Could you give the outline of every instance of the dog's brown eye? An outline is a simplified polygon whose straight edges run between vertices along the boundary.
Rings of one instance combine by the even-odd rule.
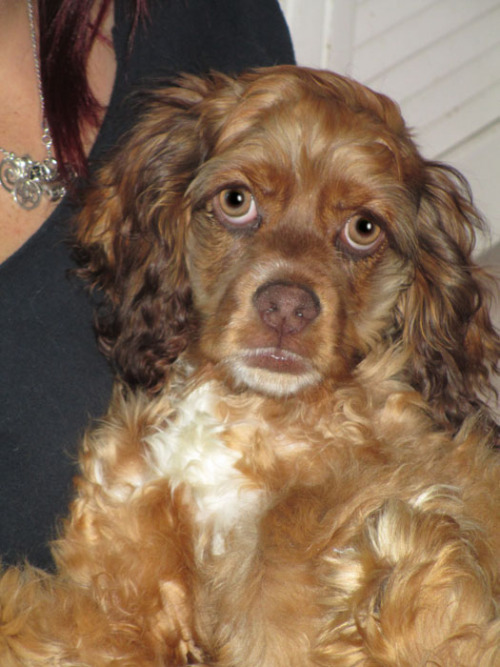
[[[257,209],[254,198],[250,192],[244,188],[228,188],[223,190],[215,197],[214,204],[215,213],[223,223],[228,223],[232,225],[246,225],[256,221],[258,217]]]
[[[368,217],[362,216],[355,216],[349,220],[343,228],[341,236],[343,241],[353,250],[363,253],[369,252],[375,248],[383,238],[383,233],[381,228],[378,224]]]

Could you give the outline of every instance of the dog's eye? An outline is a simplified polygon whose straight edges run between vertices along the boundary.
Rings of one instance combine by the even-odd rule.
[[[242,226],[250,224],[254,222],[259,218],[255,201],[251,193],[244,188],[233,187],[225,189],[218,193],[214,200],[214,209],[217,216],[221,222],[235,226]]]
[[[353,250],[362,254],[370,252],[376,248],[383,239],[383,232],[380,226],[367,216],[359,215],[350,219],[345,225],[341,233],[341,240]]]

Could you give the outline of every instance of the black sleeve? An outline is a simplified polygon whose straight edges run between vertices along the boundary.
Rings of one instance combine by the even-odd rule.
[[[203,34],[200,43],[205,44],[198,63],[202,69],[212,68],[231,73],[237,73],[248,68],[294,63],[294,56],[289,32],[279,5],[273,0],[211,0],[203,3],[204,12],[203,29],[200,23]]]

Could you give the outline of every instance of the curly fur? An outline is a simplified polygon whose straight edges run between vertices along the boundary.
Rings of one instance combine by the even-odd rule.
[[[487,407],[496,397],[490,380],[497,370],[500,340],[489,318],[490,279],[472,260],[475,235],[483,227],[464,178],[450,167],[421,158],[394,102],[350,80],[331,73],[294,67],[276,67],[239,76],[182,77],[175,86],[150,92],[142,120],[100,175],[79,218],[78,247],[84,277],[104,295],[97,322],[100,345],[121,374],[107,417],[84,438],[75,500],[54,551],[58,572],[50,576],[28,568],[7,570],[0,580],[0,661],[2,665],[118,666],[211,665],[223,667],[386,666],[492,666],[500,664],[500,474],[497,427]]]

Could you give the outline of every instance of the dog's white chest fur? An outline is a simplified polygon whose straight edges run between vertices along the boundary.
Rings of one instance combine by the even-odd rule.
[[[229,427],[214,415],[214,396],[210,382],[206,383],[187,396],[177,408],[174,420],[148,438],[149,464],[154,477],[167,477],[173,490],[182,484],[188,487],[190,497],[195,506],[195,517],[198,523],[208,525],[212,532],[212,551],[216,554],[223,553],[225,546],[225,537],[240,519],[257,513],[262,503],[262,492],[251,486],[249,479],[235,466],[241,457],[241,453],[230,448],[222,437]]]

